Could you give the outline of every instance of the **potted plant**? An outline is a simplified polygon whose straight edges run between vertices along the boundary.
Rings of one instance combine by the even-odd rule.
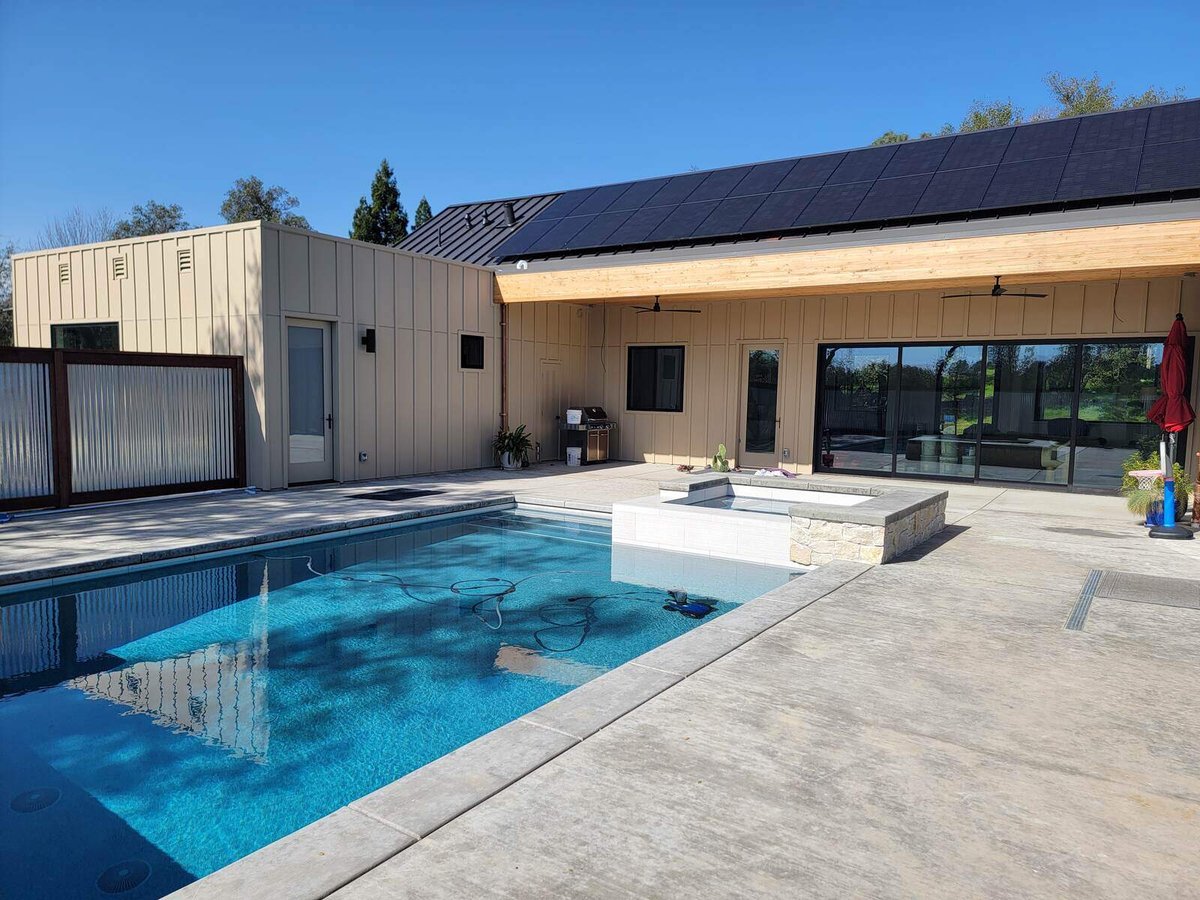
[[[1161,525],[1163,517],[1164,482],[1160,475],[1149,488],[1139,486],[1138,480],[1128,473],[1133,471],[1157,469],[1160,464],[1157,451],[1144,450],[1132,453],[1122,464],[1123,474],[1121,492],[1127,501],[1127,508],[1134,514],[1144,518],[1147,526]],[[1176,521],[1181,520],[1187,511],[1190,492],[1186,472],[1177,461],[1174,466],[1176,498]]]
[[[713,471],[723,473],[729,472],[731,467],[727,455],[727,449],[725,443],[720,443],[711,461],[710,466]]]
[[[516,429],[510,430],[503,428],[497,433],[492,443],[493,449],[498,456],[502,468],[510,471],[518,469],[528,464],[528,455],[533,446],[532,441],[524,425],[519,425]]]

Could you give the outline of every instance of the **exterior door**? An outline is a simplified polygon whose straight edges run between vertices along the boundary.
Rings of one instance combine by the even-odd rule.
[[[780,395],[783,354],[784,347],[780,344],[751,344],[742,346],[741,382],[739,420],[739,441],[735,461],[742,468],[779,466],[780,453],[779,440],[781,399]]]
[[[289,433],[288,438],[288,483],[293,484],[332,480],[334,471],[332,358],[331,324],[324,322],[294,319],[287,319]]]
[[[559,360],[543,359],[540,363],[540,403],[539,420],[534,439],[541,442],[541,460],[555,460],[563,457],[560,428],[564,421],[565,410],[562,386],[562,366]]]

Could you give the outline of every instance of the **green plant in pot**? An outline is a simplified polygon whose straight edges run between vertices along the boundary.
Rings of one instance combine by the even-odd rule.
[[[1161,519],[1165,483],[1160,475],[1150,488],[1140,487],[1138,479],[1131,475],[1131,471],[1159,469],[1160,462],[1157,450],[1144,449],[1130,455],[1122,464],[1123,474],[1121,493],[1126,499],[1129,511],[1146,519],[1149,524],[1159,524],[1150,520]],[[1186,472],[1179,463],[1175,461],[1174,468],[1176,499],[1176,520],[1181,519],[1186,513],[1189,503],[1190,485]]]
[[[502,427],[493,440],[492,446],[499,459],[501,467],[506,470],[516,470],[528,464],[528,455],[532,448],[532,441],[524,425],[520,425],[512,431]]]

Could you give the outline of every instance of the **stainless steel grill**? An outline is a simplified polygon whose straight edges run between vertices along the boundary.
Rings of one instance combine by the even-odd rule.
[[[561,427],[562,441],[568,465],[586,465],[608,461],[610,454],[610,437],[617,424],[608,417],[604,409],[598,405],[567,408],[565,422]]]

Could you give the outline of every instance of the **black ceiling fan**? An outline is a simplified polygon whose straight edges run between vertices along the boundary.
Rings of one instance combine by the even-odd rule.
[[[980,293],[972,292],[948,295],[943,294],[941,299],[946,299],[980,297],[998,297],[1003,296],[1029,298],[1044,298],[1048,296],[1047,294],[1030,292],[1011,292],[1000,285],[1000,280],[1001,276],[994,276],[995,282],[989,293]]]
[[[649,313],[673,313],[698,314],[702,310],[694,309],[665,309],[661,307],[658,296],[656,296],[653,307],[635,306],[634,308],[638,314]]]

